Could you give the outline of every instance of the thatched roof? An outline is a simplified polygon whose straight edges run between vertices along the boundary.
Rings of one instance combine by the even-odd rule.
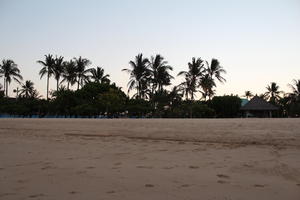
[[[241,107],[241,110],[256,111],[269,111],[278,110],[278,107],[275,106],[269,103],[263,99],[257,96],[254,96],[248,103]]]

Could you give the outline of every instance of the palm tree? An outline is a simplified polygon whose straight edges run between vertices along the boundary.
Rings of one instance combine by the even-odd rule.
[[[252,97],[254,96],[251,91],[245,91],[245,94],[243,96],[247,98],[248,100]]]
[[[222,78],[222,74],[226,74],[226,72],[220,64],[218,60],[213,58],[210,65],[208,64],[210,63],[206,62],[207,68],[207,72],[213,80],[215,77],[219,82],[223,83],[227,81],[226,80],[223,76]]]
[[[47,94],[46,98],[48,101],[49,97],[49,79],[52,75],[54,72],[54,70],[55,60],[51,54],[47,54],[49,55],[45,55],[45,61],[38,60],[37,63],[41,64],[43,67],[39,72],[40,78],[41,78],[46,75],[47,75]]]
[[[169,93],[170,104],[173,106],[176,104],[178,104],[182,99],[183,94],[181,93],[181,89],[176,86],[175,85]]]
[[[167,86],[171,84],[171,79],[174,77],[169,74],[169,71],[172,71],[173,69],[172,67],[168,65],[168,62],[164,60],[164,59],[161,55],[157,54],[154,58],[152,55],[151,59],[150,66],[152,86],[152,94],[157,87],[159,92],[163,90],[163,86]]]
[[[54,65],[53,66],[53,74],[55,79],[57,83],[56,86],[56,90],[58,90],[59,86],[59,81],[61,76],[62,76],[64,69],[64,63],[63,59],[64,59],[62,56],[58,57],[56,56]]]
[[[293,84],[288,84],[288,85],[292,90],[293,92],[288,95],[292,98],[291,99],[296,101],[300,100],[300,79],[296,80],[295,78],[293,81]]]
[[[98,68],[93,68],[90,70],[91,74],[90,78],[93,80],[95,81],[93,82],[102,83],[108,83],[109,85],[110,81],[108,77],[110,76],[108,74],[104,74],[104,69],[100,67],[96,67]]]
[[[270,100],[268,101],[274,102],[281,98],[280,95],[282,92],[283,91],[279,91],[279,87],[275,82],[271,82],[271,84],[266,87],[267,91],[265,94],[266,98]]]
[[[84,58],[81,57],[81,56],[77,59],[78,58],[74,58],[76,65],[77,82],[77,91],[79,88],[79,86],[82,86],[89,81],[89,76],[87,75],[90,71],[90,69],[86,69],[91,63],[88,59]]]
[[[61,83],[63,82],[67,82],[67,89],[69,90],[70,83],[72,87],[76,82],[77,75],[76,68],[76,63],[72,60],[69,61],[65,61],[63,64],[64,68],[63,66],[63,72],[62,76],[63,78],[61,82]]]
[[[205,71],[203,63],[203,61],[201,58],[197,58],[197,59],[194,57],[193,56],[191,64],[189,61],[188,66],[188,71],[183,71],[179,72],[177,76],[182,76],[182,74],[185,78],[185,81],[180,84],[180,87],[183,89],[187,99],[189,94],[191,96],[191,100],[194,100],[194,94],[197,90],[197,86],[198,82],[203,75]]]
[[[130,75],[130,80],[128,83],[128,92],[134,88],[135,88],[137,92],[135,96],[139,99],[141,98],[145,98],[147,94],[147,91],[149,82],[149,78],[151,73],[148,67],[149,65],[149,61],[147,58],[143,58],[143,56],[142,54],[138,54],[135,58],[135,60],[129,62],[131,69],[122,69],[122,71],[125,71],[129,73]]]
[[[26,80],[24,85],[23,83],[20,90],[20,96],[22,96],[26,98],[32,97],[30,96],[33,94],[34,88],[34,83],[32,81],[28,80]]]
[[[21,82],[19,81],[23,79],[21,75],[20,76],[20,71],[17,66],[17,64],[15,64],[13,60],[4,60],[6,59],[2,60],[1,70],[3,74],[4,78],[4,81],[5,95],[8,96],[8,85],[11,83],[12,79],[19,83]]]
[[[206,101],[207,96],[209,99],[209,101],[214,94],[215,94],[215,90],[213,90],[213,87],[217,86],[216,85],[214,81],[209,74],[206,74],[204,75],[200,78],[199,85],[201,89],[200,91],[204,100]]]

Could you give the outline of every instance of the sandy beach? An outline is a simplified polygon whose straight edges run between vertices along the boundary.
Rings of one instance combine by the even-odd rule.
[[[248,200],[259,199],[282,200],[300,200],[300,119],[0,119],[0,199],[8,200],[13,199],[114,199],[133,200],[150,199],[191,200],[195,199],[228,200]]]

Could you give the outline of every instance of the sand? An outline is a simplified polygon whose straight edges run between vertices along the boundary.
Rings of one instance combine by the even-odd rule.
[[[0,119],[0,199],[8,200],[13,199],[109,199],[136,200],[146,199],[181,200],[187,199],[236,200],[268,199],[273,200],[300,200],[300,119],[100,119]]]

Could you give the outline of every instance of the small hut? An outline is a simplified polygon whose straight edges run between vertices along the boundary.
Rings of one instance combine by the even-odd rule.
[[[240,110],[242,111],[244,117],[272,117],[272,114],[273,112],[278,110],[278,107],[275,106],[269,103],[263,99],[257,96],[254,96],[250,101],[243,106],[242,106]]]

